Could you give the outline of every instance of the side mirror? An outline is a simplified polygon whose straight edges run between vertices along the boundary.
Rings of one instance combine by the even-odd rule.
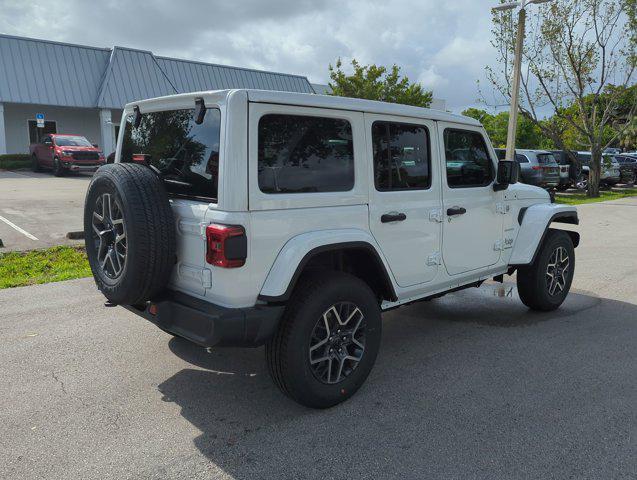
[[[502,160],[498,162],[496,181],[494,185],[494,191],[505,190],[511,184],[516,183],[519,177],[520,167],[517,161],[511,160]]]
[[[98,144],[94,143],[91,145],[95,148],[98,148]]]

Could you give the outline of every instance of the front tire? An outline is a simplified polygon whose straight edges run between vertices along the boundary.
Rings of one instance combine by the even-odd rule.
[[[575,265],[575,258],[573,242],[569,234],[564,231],[550,229],[547,234],[534,261],[531,265],[520,267],[517,273],[517,285],[519,294],[522,301],[530,309],[542,311],[549,311],[557,309],[564,301],[571,287]]]
[[[53,172],[54,176],[59,177],[60,177],[64,176],[65,172],[65,170],[60,161],[56,156],[53,160]]]
[[[266,346],[266,358],[270,374],[276,384],[285,394],[302,405],[313,408],[329,408],[346,400],[354,394],[364,382],[372,369],[380,346],[381,330],[381,314],[378,300],[368,285],[356,277],[345,273],[331,271],[302,279],[289,302],[276,335]]]

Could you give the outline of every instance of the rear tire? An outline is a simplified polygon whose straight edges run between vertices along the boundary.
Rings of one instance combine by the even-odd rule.
[[[290,299],[278,330],[274,337],[266,346],[266,359],[271,377],[283,393],[302,405],[313,408],[329,408],[346,400],[354,394],[364,382],[372,369],[380,346],[381,330],[381,314],[378,300],[368,285],[356,277],[342,272],[330,271],[302,279]]]
[[[36,154],[32,155],[32,171],[35,172],[40,172],[41,170],[41,168],[39,162],[36,155],[34,155]]]
[[[98,288],[113,304],[140,304],[154,297],[163,290],[168,281],[175,263],[176,253],[176,234],[173,215],[163,182],[151,169],[143,165],[118,163],[101,166],[95,173],[89,186],[85,203],[84,218],[85,241],[88,259]]]
[[[519,295],[523,303],[532,310],[549,311],[557,309],[564,301],[570,289],[572,282],[575,266],[575,257],[572,239],[565,231],[549,229],[533,263],[519,268],[517,274],[517,284]]]
[[[583,190],[583,191],[587,190],[588,184],[588,175],[583,173],[581,173],[576,182],[575,185],[578,190]]]

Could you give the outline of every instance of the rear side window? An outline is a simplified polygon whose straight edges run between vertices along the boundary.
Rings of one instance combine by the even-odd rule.
[[[529,163],[529,161],[527,157],[521,154],[517,154],[516,153],[515,158],[518,163]]]
[[[557,164],[556,160],[553,154],[537,154],[538,162],[538,163],[543,164]]]
[[[286,193],[349,191],[354,187],[354,161],[352,131],[351,124],[346,120],[340,119],[297,115],[267,114],[260,118],[258,128],[258,183],[261,191],[268,194]]]
[[[429,144],[429,137],[427,128],[420,125],[386,122],[374,122],[372,126],[375,188],[380,191],[420,189],[427,189],[431,186]]]
[[[133,128],[133,115],[127,117],[120,158],[122,162],[143,163],[154,167],[163,180],[168,192],[175,196],[202,198],[208,200],[215,200],[217,196],[221,115],[219,109],[207,108],[202,124],[196,124],[193,118],[194,109],[190,109],[145,113],[138,128]]]
[[[466,130],[450,129],[445,129],[444,137],[447,177],[447,183],[450,188],[477,187],[489,185],[494,177],[494,169],[483,136],[478,132]]]

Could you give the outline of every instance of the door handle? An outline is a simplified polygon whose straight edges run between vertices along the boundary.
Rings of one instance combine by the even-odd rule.
[[[466,208],[462,207],[454,206],[455,207],[448,208],[446,212],[448,216],[459,215],[465,214],[466,212]]]
[[[393,212],[391,213],[387,213],[382,215],[381,218],[381,222],[384,223],[394,222],[399,221],[403,221],[407,218],[405,213],[397,213]]]

